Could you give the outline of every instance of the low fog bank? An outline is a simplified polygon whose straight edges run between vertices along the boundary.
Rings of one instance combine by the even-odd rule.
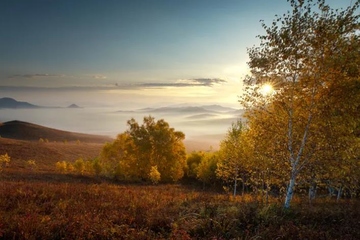
[[[115,138],[117,134],[124,132],[127,128],[127,121],[132,118],[136,119],[140,123],[142,123],[143,117],[151,115],[157,120],[162,118],[166,121],[174,128],[185,133],[186,137],[185,143],[188,151],[218,149],[219,143],[223,138],[232,123],[241,118],[241,110],[223,108],[214,110],[202,108],[181,108],[177,109],[173,108],[145,109],[127,111],[123,111],[113,108],[78,108],[74,109],[64,108],[54,109],[50,108],[46,109],[0,109],[0,122],[5,122],[15,120],[19,120],[57,129],[75,132],[103,135],[109,136]]]

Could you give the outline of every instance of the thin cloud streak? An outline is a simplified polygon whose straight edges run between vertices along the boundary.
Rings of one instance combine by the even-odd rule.
[[[212,86],[216,84],[222,84],[227,82],[227,81],[222,79],[216,78],[197,78],[199,79],[194,79],[194,81],[195,81],[202,84],[209,86]]]
[[[107,76],[98,74],[96,75],[92,75],[91,77],[95,79],[107,79]]]
[[[40,91],[92,91],[115,90],[130,90],[153,89],[178,88],[191,87],[206,87],[211,88],[219,85],[223,85],[227,83],[227,81],[223,79],[217,78],[198,78],[194,79],[182,79],[171,82],[156,82],[134,83],[105,83],[101,85],[84,85],[52,86],[18,86],[12,85],[4,86],[0,86],[1,90],[6,91],[33,91],[31,92]],[[25,78],[42,77],[54,77],[65,76],[63,75],[39,74],[32,75],[15,75],[17,76],[21,76]],[[105,79],[107,76],[99,75],[95,75],[95,79]]]
[[[83,78],[84,76],[72,76],[64,74],[53,74],[41,73],[37,73],[35,74],[18,74],[12,75],[8,77],[9,79],[24,78],[33,79],[38,78],[49,77],[53,77],[58,78],[56,77],[67,78]],[[107,76],[100,74],[89,75],[91,74],[87,75],[85,75],[89,78],[98,79],[107,79]]]
[[[64,74],[47,74],[41,73],[39,74],[18,74],[7,77],[11,79],[16,78],[29,78],[46,77],[70,77]]]
[[[199,78],[195,79],[181,79],[174,82],[165,82],[167,83],[162,82],[140,83],[130,85],[136,88],[157,88],[178,87],[213,87],[213,86],[227,83],[227,81],[222,79],[216,78]],[[117,84],[115,85],[120,87],[123,85],[119,85]]]

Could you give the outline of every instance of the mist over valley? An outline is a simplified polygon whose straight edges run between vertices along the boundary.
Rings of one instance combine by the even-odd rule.
[[[5,122],[17,120],[66,131],[109,136],[115,138],[117,134],[121,133],[127,130],[127,121],[133,118],[142,123],[143,118],[150,115],[157,119],[163,119],[178,131],[184,132],[186,137],[185,141],[187,146],[194,150],[198,149],[205,150],[211,147],[217,149],[221,140],[232,123],[241,118],[241,110],[233,108],[216,105],[198,105],[180,104],[161,107],[148,107],[129,110],[124,110],[114,107],[72,107],[66,106],[57,108],[36,106],[30,103],[22,103],[26,106],[33,106],[35,107],[16,108],[18,107],[6,108],[0,105],[0,122]]]

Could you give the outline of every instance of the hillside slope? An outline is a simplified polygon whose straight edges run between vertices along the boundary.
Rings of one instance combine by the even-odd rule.
[[[84,160],[93,159],[99,156],[101,150],[104,145],[99,143],[80,143],[72,142],[68,143],[56,142],[41,143],[41,142],[17,140],[4,138],[0,138],[0,155],[7,153],[11,157],[10,168],[13,169],[26,168],[26,161],[31,160],[35,160],[39,170],[55,170],[55,163],[59,161],[66,161],[73,162],[79,158],[83,158]]]
[[[54,129],[30,123],[19,121],[9,121],[11,122],[0,123],[0,136],[6,138],[22,140],[33,141],[37,141],[41,138],[45,140],[46,139],[51,142],[56,141],[77,141],[91,143],[103,143],[113,141],[110,137],[95,135],[71,132]]]

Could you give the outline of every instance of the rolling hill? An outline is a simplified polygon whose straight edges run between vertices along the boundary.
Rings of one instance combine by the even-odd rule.
[[[11,168],[18,169],[26,168],[26,160],[35,160],[39,170],[53,170],[54,166],[57,161],[68,161],[72,162],[79,158],[88,159],[93,159],[99,156],[105,142],[110,142],[114,140],[110,137],[71,132],[54,129],[30,123],[19,121],[9,121],[11,122],[0,123],[0,155],[7,153],[11,158]],[[41,137],[45,141],[38,141]]]
[[[71,132],[54,129],[26,122],[18,121],[9,121],[11,122],[0,123],[0,155],[7,153],[11,158],[10,171],[22,169],[26,170],[26,160],[35,160],[39,171],[53,171],[55,163],[59,161],[67,161],[74,162],[77,158],[92,159],[98,157],[103,147],[105,142],[110,142],[114,140],[110,137]],[[203,150],[208,151],[212,146],[217,149],[218,141],[208,136],[204,136],[205,141],[200,141],[193,139],[187,139],[184,143],[188,152]],[[49,141],[39,141],[40,138]]]
[[[11,122],[0,123],[0,136],[6,138],[22,140],[31,141],[39,141],[40,138],[45,139],[51,142],[56,141],[77,141],[91,143],[103,143],[113,141],[110,137],[95,135],[79,133],[64,131],[50,128],[30,123],[19,121],[9,121]]]
[[[23,171],[26,170],[26,161],[31,160],[36,161],[36,164],[39,171],[54,171],[56,162],[61,161],[66,161],[73,162],[79,158],[83,158],[84,160],[93,159],[99,156],[104,144],[98,143],[90,143],[80,142],[82,143],[70,142],[66,143],[60,142],[50,142],[28,141],[5,138],[0,138],[0,155],[7,153],[11,158],[11,162],[8,170],[19,170]]]

